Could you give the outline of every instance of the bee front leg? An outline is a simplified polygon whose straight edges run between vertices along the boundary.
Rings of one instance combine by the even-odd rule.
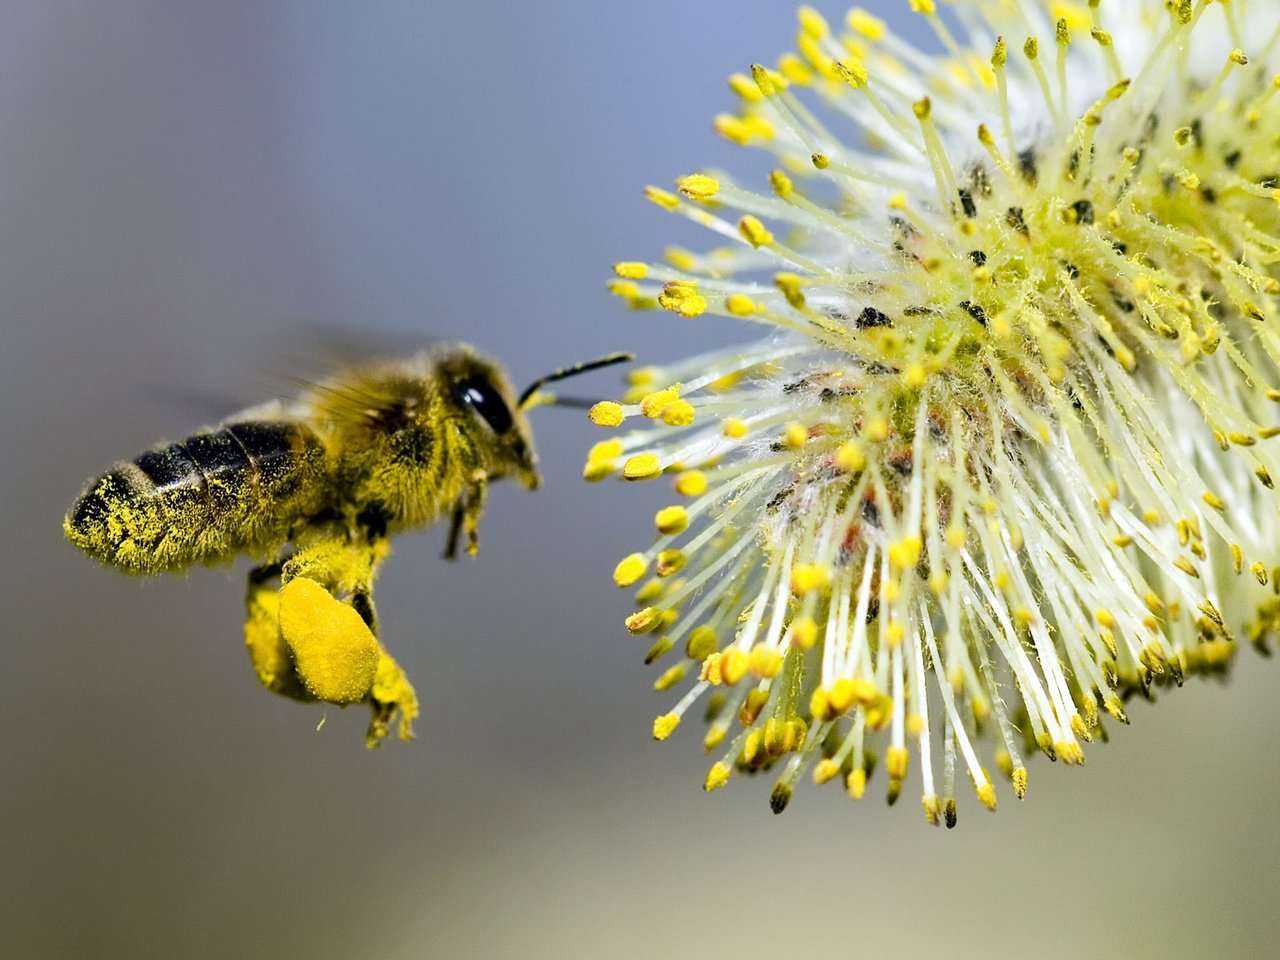
[[[478,468],[470,475],[468,489],[462,506],[464,526],[468,540],[468,553],[474,557],[478,552],[478,524],[484,509],[488,486],[488,474]]]

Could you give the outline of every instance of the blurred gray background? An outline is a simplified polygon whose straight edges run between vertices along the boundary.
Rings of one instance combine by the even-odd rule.
[[[477,561],[441,562],[442,530],[402,538],[378,586],[384,640],[414,678],[425,705],[417,742],[364,751],[364,712],[304,707],[267,695],[254,681],[242,644],[243,566],[141,582],[95,566],[61,539],[60,518],[87,478],[164,436],[182,435],[227,410],[200,410],[201,397],[240,399],[307,319],[404,339],[460,336],[505,359],[519,383],[566,362],[625,347],[655,361],[750,334],[731,322],[628,314],[603,291],[613,259],[656,257],[667,242],[710,243],[643,200],[640,188],[710,164],[757,169],[711,133],[711,116],[732,104],[723,77],[790,46],[795,19],[789,2],[513,3],[8,0],[0,4],[0,637],[0,953],[13,957],[196,958],[807,956],[1265,957],[1278,955],[1276,667],[1245,651],[1231,686],[1195,685],[1145,708],[1079,771],[1034,761],[1029,798],[989,816],[966,794],[955,832],[926,828],[913,781],[898,809],[805,787],[782,818],[769,814],[765,780],[703,796],[698,724],[656,745],[649,724],[668,704],[620,623],[628,601],[607,579],[615,559],[646,541],[659,490],[581,484],[581,454],[598,436],[578,412],[534,413],[548,484],[541,492],[496,488]],[[901,23],[906,0],[870,5]],[[607,374],[579,389],[612,390]]]

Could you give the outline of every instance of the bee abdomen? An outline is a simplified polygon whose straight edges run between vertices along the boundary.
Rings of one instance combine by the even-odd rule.
[[[318,512],[323,505],[326,469],[323,445],[313,431],[299,423],[287,421],[244,421],[232,423],[144,453],[131,462],[118,464],[89,487],[69,513],[63,526],[69,539],[95,558],[130,572],[149,574],[230,558],[240,552],[266,552],[286,542],[296,523]]]

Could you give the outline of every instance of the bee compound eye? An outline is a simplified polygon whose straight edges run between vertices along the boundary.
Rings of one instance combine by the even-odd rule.
[[[513,427],[513,418],[508,405],[493,385],[484,380],[472,379],[460,383],[456,391],[459,400],[476,411],[496,434],[504,434]]]

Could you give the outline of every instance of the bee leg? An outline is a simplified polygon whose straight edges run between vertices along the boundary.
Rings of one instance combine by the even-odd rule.
[[[474,557],[478,552],[478,524],[484,509],[488,485],[488,475],[480,470],[472,472],[463,508],[464,525],[468,540],[468,553]]]
[[[465,513],[465,497],[460,499],[454,507],[451,516],[450,525],[443,558],[447,560],[454,560],[456,556]]]

